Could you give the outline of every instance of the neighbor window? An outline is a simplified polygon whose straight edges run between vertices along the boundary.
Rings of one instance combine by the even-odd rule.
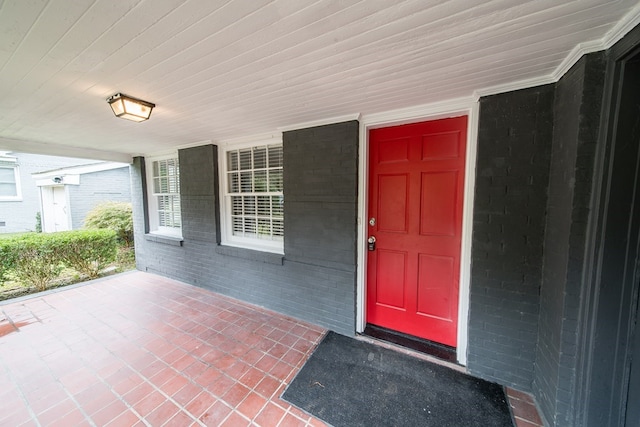
[[[18,167],[15,158],[7,157],[0,157],[0,200],[9,201],[20,200],[20,191]]]
[[[227,150],[224,155],[225,182],[224,187],[224,229],[225,243],[248,248],[282,253],[284,236],[283,159],[282,143],[277,143]]]
[[[179,166],[177,157],[168,157],[170,158],[151,159],[149,175],[149,210],[150,228],[152,232],[180,236],[181,232],[180,180],[179,175]]]

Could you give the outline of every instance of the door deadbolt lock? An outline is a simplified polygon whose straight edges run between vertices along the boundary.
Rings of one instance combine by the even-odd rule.
[[[371,226],[375,226],[376,222],[376,221],[375,217],[373,217],[369,219],[369,225]]]
[[[374,251],[375,249],[376,238],[374,236],[370,236],[367,240],[368,248],[369,251]]]

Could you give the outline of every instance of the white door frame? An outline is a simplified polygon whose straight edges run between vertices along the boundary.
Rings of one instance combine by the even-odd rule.
[[[358,227],[357,254],[358,258],[357,269],[356,332],[362,333],[366,325],[366,251],[368,190],[368,133],[370,129],[393,126],[415,122],[434,120],[463,115],[468,115],[464,194],[460,271],[457,346],[457,362],[466,366],[467,360],[469,300],[470,290],[471,250],[477,143],[479,103],[476,98],[463,98],[442,103],[430,104],[412,108],[361,116],[359,138]]]

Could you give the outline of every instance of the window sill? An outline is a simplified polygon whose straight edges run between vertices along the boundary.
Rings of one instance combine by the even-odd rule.
[[[230,246],[218,245],[215,250],[218,254],[235,257],[248,260],[260,262],[277,265],[283,265],[284,256],[281,254],[266,252]]]
[[[181,237],[163,235],[153,234],[145,234],[144,237],[146,241],[148,241],[175,246],[183,246],[183,238]]]

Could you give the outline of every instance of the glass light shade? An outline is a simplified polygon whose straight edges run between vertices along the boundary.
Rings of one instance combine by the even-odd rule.
[[[125,119],[140,122],[147,120],[150,116],[152,109],[156,106],[154,104],[118,93],[107,99],[107,100],[116,116]]]

